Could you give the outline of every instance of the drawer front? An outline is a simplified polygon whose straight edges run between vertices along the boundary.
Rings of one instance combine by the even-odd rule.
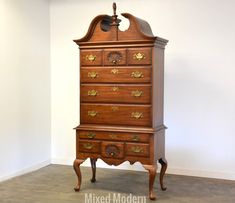
[[[81,92],[81,101],[84,102],[97,102],[128,103],[150,103],[151,101],[151,86],[149,85],[86,85],[82,84],[80,92]]]
[[[118,141],[143,142],[149,142],[149,134],[139,133],[129,133],[115,132],[111,132],[93,131],[80,131],[76,133],[80,139],[88,139],[103,140]]]
[[[151,64],[152,56],[151,48],[140,48],[136,49],[132,48],[134,49],[128,49],[127,53],[128,63],[128,64],[133,65],[144,64],[142,65],[147,64],[145,65],[150,64]]]
[[[78,144],[79,146],[78,145],[79,152],[84,152],[95,153],[99,153],[100,151],[100,141],[92,141],[86,140],[88,141],[79,140]]]
[[[117,83],[147,83],[151,82],[151,67],[147,66],[146,67],[142,66],[138,66],[134,67],[86,67],[82,67],[81,70],[81,83],[110,83],[108,82]]]
[[[104,65],[108,65],[108,66],[112,65],[113,66],[122,65],[126,65],[126,49],[108,49],[104,50]]]
[[[102,65],[102,50],[81,50],[80,55],[80,59],[82,67],[83,66],[93,66]]]
[[[103,157],[114,158],[123,158],[124,156],[124,143],[120,142],[104,142],[106,141],[102,142],[101,149],[101,154]]]
[[[141,156],[148,157],[149,155],[149,144],[142,144],[130,143],[126,143],[125,152],[126,156]]]
[[[81,123],[84,124],[84,123],[91,124],[110,124],[119,125],[150,126],[151,124],[151,118],[150,113],[151,109],[151,105],[135,105],[105,104],[81,104],[81,110],[80,114],[81,118]]]

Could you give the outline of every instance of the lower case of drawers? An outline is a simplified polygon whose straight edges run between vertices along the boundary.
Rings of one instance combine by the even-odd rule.
[[[127,160],[131,163],[133,163],[137,161],[141,161],[143,163],[148,163],[149,161],[149,152],[150,148],[149,143],[137,143],[129,142],[107,141],[102,141],[92,140],[82,139],[78,139],[77,142],[77,158],[81,159],[90,158],[100,158],[104,160],[106,162],[111,165],[117,165]]]

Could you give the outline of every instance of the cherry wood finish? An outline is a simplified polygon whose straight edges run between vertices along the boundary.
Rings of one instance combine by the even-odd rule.
[[[152,201],[156,198],[153,189],[157,166],[158,161],[161,165],[159,181],[162,190],[166,189],[163,183],[163,178],[167,168],[167,162],[165,156],[165,130],[163,114],[164,66],[164,50],[167,40],[154,36],[148,23],[127,13],[121,14],[130,21],[130,27],[125,31],[120,31],[118,27],[120,22],[116,14],[116,4],[113,5],[114,13],[112,16],[106,15],[99,15],[92,21],[86,35],[82,38],[74,41],[80,47],[80,125],[75,128],[76,132],[76,158],[74,162],[74,169],[78,178],[78,183],[75,190],[80,191],[81,179],[80,165],[85,159],[90,158],[92,171],[91,183],[96,181],[96,159],[101,159],[108,164],[116,166],[128,160],[132,164],[139,161],[149,173],[149,197]]]
[[[151,102],[151,85],[147,84],[138,85],[122,84],[101,84],[103,85],[97,84],[81,84],[80,90],[81,98],[81,102],[93,102],[98,103],[96,102],[113,103],[129,103],[133,104],[137,103],[142,104],[150,104]]]
[[[82,103],[81,106],[81,124],[86,123],[101,124],[106,123],[104,124],[125,125],[146,126],[150,126],[151,124],[151,105],[138,105],[116,104],[94,104]]]
[[[149,66],[125,66],[105,67],[100,67],[95,66],[97,67],[81,67],[80,71],[81,79],[81,83],[126,83],[136,83],[134,84],[143,83],[150,83],[151,81],[151,67]]]

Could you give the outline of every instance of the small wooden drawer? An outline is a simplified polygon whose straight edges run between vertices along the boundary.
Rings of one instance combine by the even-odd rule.
[[[126,143],[125,150],[126,157],[127,156],[141,156],[148,157],[149,155],[149,144],[142,144],[130,143]]]
[[[104,102],[109,103],[107,102],[116,103],[143,103],[147,104],[151,102],[151,85],[147,84],[143,85],[116,85],[112,84],[108,85],[100,85],[82,84],[80,89],[81,95],[81,101],[84,102]]]
[[[82,67],[83,66],[93,66],[102,65],[102,50],[81,50],[80,55],[80,59]]]
[[[99,153],[100,151],[100,141],[87,141],[79,140],[78,144],[79,146],[78,145],[79,152],[86,152],[95,153]]]
[[[107,49],[105,50],[104,51],[104,55],[103,53],[104,61],[104,65],[109,65],[107,66],[114,65],[114,66],[121,65],[126,65],[126,49]]]
[[[128,63],[130,65],[137,65],[139,64],[144,65],[151,64],[152,55],[151,50],[151,48],[137,48],[139,49],[135,48],[136,49],[132,48],[134,49],[128,49],[127,53]]]
[[[117,141],[142,142],[148,143],[149,141],[149,134],[139,133],[129,133],[115,132],[91,131],[80,131],[76,133],[80,139],[87,139],[104,140]]]
[[[124,143],[120,142],[104,142],[106,141],[102,142],[101,149],[101,154],[103,157],[116,158],[123,158],[124,156]]]
[[[81,106],[80,117],[81,115],[81,124],[106,124],[123,125],[144,126],[151,126],[151,115],[150,111],[151,109],[151,105],[135,105],[113,104],[98,104],[82,103]]]
[[[81,70],[81,83],[108,83],[112,82],[113,83],[149,83],[151,80],[151,67],[147,66],[141,66],[131,67],[125,66],[127,67],[82,67]]]

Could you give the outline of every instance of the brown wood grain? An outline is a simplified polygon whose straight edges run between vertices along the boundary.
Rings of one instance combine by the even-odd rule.
[[[103,85],[97,84],[82,84],[80,88],[81,100],[81,102],[91,102],[118,103],[128,103],[137,104],[135,103],[144,104],[150,104],[151,102],[151,86],[149,85],[136,85],[106,84],[101,84]],[[90,94],[93,93],[93,95]]]
[[[124,125],[145,126],[151,126],[151,106],[149,105],[132,105],[110,104],[96,104],[82,103],[81,106],[81,123],[103,124],[103,123],[107,124]],[[132,113],[135,113],[142,114],[142,118],[136,118],[132,117]],[[89,117],[88,112],[92,112],[96,112],[96,116],[90,116]]]
[[[83,131],[81,130],[77,132],[78,137],[81,139],[87,139],[94,140],[92,139],[99,140],[119,141],[134,142],[139,142],[148,143],[149,141],[149,134],[137,133],[125,133],[115,132],[95,131],[91,131],[93,130],[87,131]]]
[[[151,82],[151,67],[149,66],[123,66],[107,67],[103,67],[98,66],[94,67],[81,67],[80,73],[81,77],[81,83],[147,83]],[[132,76],[136,73],[142,74],[141,75],[140,77],[136,77]],[[91,77],[91,74],[93,74],[93,77]]]

